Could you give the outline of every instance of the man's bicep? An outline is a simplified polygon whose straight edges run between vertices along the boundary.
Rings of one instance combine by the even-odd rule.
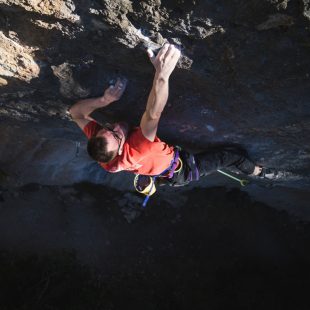
[[[142,117],[140,124],[140,126],[143,136],[147,139],[152,142],[154,142],[157,132],[158,125],[159,121],[159,118],[153,119],[155,118],[151,118],[148,114],[147,111],[145,111]]]

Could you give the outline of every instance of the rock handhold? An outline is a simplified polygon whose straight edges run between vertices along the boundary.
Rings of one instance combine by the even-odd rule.
[[[0,3],[5,4],[10,6],[15,5],[21,7],[27,11],[34,12],[44,15],[53,16],[60,19],[65,19],[73,23],[77,23],[80,19],[79,16],[73,13],[75,10],[75,6],[72,0],[56,0],[52,1],[48,0],[40,0],[42,1],[34,0],[0,0]]]
[[[51,66],[52,69],[55,76],[59,79],[60,85],[60,92],[65,98],[72,99],[78,97],[85,97],[89,95],[89,91],[84,89],[73,79],[73,75],[71,67],[73,65],[71,65],[67,63],[64,63],[58,66]]]
[[[263,30],[267,30],[280,27],[283,26],[292,26],[294,23],[294,21],[293,17],[283,14],[273,14],[275,15],[270,15],[266,21],[256,26],[256,29],[261,31]]]
[[[303,13],[304,17],[306,17],[310,22],[310,0],[303,0]]]
[[[32,56],[33,51],[37,49],[35,48],[26,46],[22,46],[20,43],[13,40],[4,35],[4,33],[0,30],[0,75],[4,77],[10,77],[18,79],[23,81],[30,82],[34,78],[38,77],[40,72],[40,68],[34,60]],[[6,85],[3,79],[0,85]]]

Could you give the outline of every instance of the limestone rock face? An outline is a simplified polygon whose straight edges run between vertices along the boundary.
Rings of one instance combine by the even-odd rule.
[[[13,77],[19,79],[23,81],[30,82],[34,78],[38,77],[40,71],[39,67],[31,55],[34,49],[26,46],[23,46],[17,42],[10,38],[5,36],[3,32],[0,32],[0,60],[1,64],[0,71],[0,75],[4,77]],[[11,32],[9,35],[14,38],[14,33]]]
[[[310,19],[310,1],[308,0],[304,0],[302,1],[303,3],[303,14],[309,21]]]
[[[75,7],[73,1],[69,0],[40,0],[0,0],[0,4],[4,4],[12,7],[17,6],[22,8],[28,11],[40,14],[49,16],[53,16],[60,19],[66,19],[72,22],[76,22],[80,19],[78,15],[73,14]]]
[[[66,146],[86,142],[82,134],[66,114],[66,110],[79,98],[100,96],[109,82],[119,76],[126,76],[129,81],[127,91],[119,102],[107,108],[105,114],[114,119],[122,119],[138,125],[152,83],[153,69],[145,53],[146,46],[157,50],[166,40],[179,45],[182,50],[182,57],[171,79],[170,88],[170,97],[161,122],[159,134],[162,139],[198,150],[203,149],[214,143],[236,143],[245,146],[253,158],[262,165],[275,166],[294,175],[294,183],[291,178],[286,185],[303,186],[309,184],[310,160],[309,138],[310,134],[309,106],[310,88],[309,1],[269,0],[229,0],[185,1],[155,0],[133,1],[126,0],[78,1],[0,0],[0,115],[4,129],[1,133],[1,167],[7,174],[18,175],[21,182],[70,183],[83,180],[83,174],[92,163],[85,158],[75,167],[62,159],[67,151]],[[39,160],[35,148],[37,139],[44,139],[50,146],[49,151],[41,153]],[[10,140],[11,136],[18,136],[18,149]],[[34,124],[41,137],[33,135]],[[60,136],[64,139],[61,144],[54,141]],[[47,171],[57,171],[57,178]],[[87,172],[84,179],[93,179]],[[66,171],[62,179],[61,171]],[[97,174],[93,180],[99,180]]]

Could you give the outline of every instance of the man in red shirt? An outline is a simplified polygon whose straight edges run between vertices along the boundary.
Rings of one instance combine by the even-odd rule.
[[[148,49],[149,58],[155,69],[155,74],[152,87],[148,98],[145,111],[142,116],[140,126],[130,130],[127,124],[122,122],[100,125],[89,115],[96,109],[104,107],[120,99],[126,87],[126,80],[117,79],[116,84],[106,89],[103,96],[98,98],[81,100],[72,106],[69,111],[73,119],[84,132],[89,140],[87,149],[90,156],[95,160],[108,172],[131,171],[136,174],[152,176],[163,175],[171,185],[184,185],[222,167],[235,166],[244,173],[256,175],[261,174],[261,167],[257,166],[240,150],[223,148],[209,151],[194,155],[177,149],[160,140],[156,135],[159,121],[168,98],[169,84],[169,79],[181,55],[180,50],[171,44],[165,44],[156,55]]]

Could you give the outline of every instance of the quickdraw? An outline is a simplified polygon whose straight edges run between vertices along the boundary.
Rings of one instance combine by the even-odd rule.
[[[246,186],[249,182],[249,181],[244,179],[240,179],[219,169],[217,171],[222,174],[230,178],[235,180],[240,183],[241,186]]]

